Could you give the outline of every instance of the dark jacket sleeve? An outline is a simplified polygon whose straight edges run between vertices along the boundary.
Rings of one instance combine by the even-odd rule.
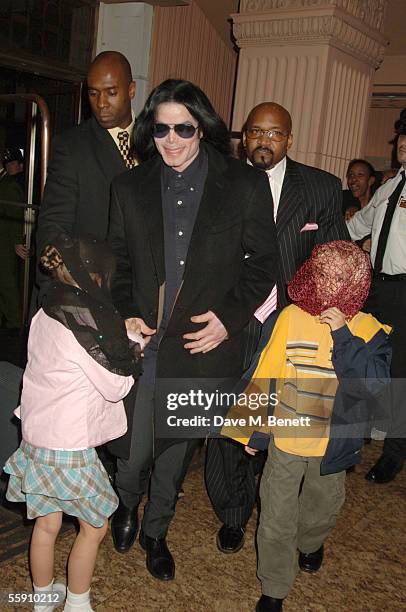
[[[377,396],[384,391],[390,380],[391,349],[389,345],[389,337],[382,329],[368,342],[352,334],[347,325],[345,325],[339,329],[332,332],[334,346],[332,356],[332,360],[341,389],[356,398],[364,398],[370,396]]]
[[[111,192],[111,202],[108,241],[116,257],[116,270],[113,279],[111,291],[114,304],[124,319],[135,317],[140,317],[139,307],[133,299],[132,286],[133,286],[132,271],[130,257],[128,252],[125,228],[125,221],[122,206],[113,181]]]
[[[252,359],[250,366],[241,379],[232,390],[231,398],[246,394],[248,386],[256,371],[262,352],[266,347],[272,336],[276,323],[281,311],[277,310],[272,313],[264,323],[259,343],[257,350]],[[260,451],[266,450],[269,444],[270,432],[262,430],[255,429],[251,434],[247,443],[250,447]],[[275,379],[270,379],[269,394],[276,393],[276,383]],[[223,416],[229,417],[233,415],[229,405],[224,407]],[[267,417],[273,414],[274,408],[270,400],[265,417]],[[223,435],[231,434],[231,427],[226,427]],[[234,438],[238,437],[237,429],[233,429],[237,436],[228,436]],[[242,431],[240,435],[247,435],[247,431]],[[243,415],[245,419],[247,415],[245,411]]]
[[[244,214],[242,240],[242,246],[246,255],[242,265],[238,283],[224,297],[221,302],[213,305],[212,309],[226,328],[230,335],[240,332],[245,326],[257,308],[263,303],[270,293],[278,276],[278,252],[276,234],[276,228],[273,216],[273,209],[268,180],[265,173],[257,173],[255,184],[250,196],[244,206]]]
[[[55,138],[49,165],[43,200],[39,215],[37,235],[37,250],[38,256],[46,244],[62,231],[73,235],[79,196],[79,186],[72,153],[68,151],[66,144],[61,138]]]
[[[335,240],[351,240],[342,212],[342,191],[340,181],[334,177],[330,176],[331,186],[329,190],[331,196],[328,204],[324,206],[318,218],[319,229],[316,238],[316,243],[323,244]]]

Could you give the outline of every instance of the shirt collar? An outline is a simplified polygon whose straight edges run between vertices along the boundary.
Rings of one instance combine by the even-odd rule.
[[[286,169],[286,156],[281,160],[272,168],[271,169],[266,171],[267,175],[273,180],[278,183],[282,185]]]
[[[127,131],[130,137],[135,123],[135,116],[132,111],[132,120],[131,122],[126,128],[116,127],[109,129],[108,130],[109,133],[113,138],[115,142],[118,142],[118,134],[123,131]]]
[[[198,155],[192,162],[183,172],[179,172],[168,166],[162,161],[163,172],[164,188],[172,187],[174,183],[179,181],[184,183],[185,185],[189,186],[197,182],[199,174],[204,164],[207,154],[203,147],[200,146]]]

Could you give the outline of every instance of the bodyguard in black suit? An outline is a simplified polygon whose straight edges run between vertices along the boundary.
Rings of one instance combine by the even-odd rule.
[[[52,149],[43,199],[39,216],[37,234],[37,252],[38,258],[44,247],[62,231],[72,236],[90,234],[101,240],[106,239],[108,226],[110,202],[110,188],[112,179],[134,165],[134,160],[126,154],[127,149],[122,146],[123,135],[130,137],[133,127],[131,100],[135,94],[135,83],[132,78],[129,62],[120,52],[107,51],[98,55],[90,66],[87,77],[88,93],[92,114],[90,119],[56,137]],[[43,302],[50,278],[37,269],[37,283],[39,287],[38,306]],[[103,445],[97,452],[109,474],[114,473],[114,466]]]
[[[149,343],[144,351],[144,373],[138,385],[131,439],[124,440],[119,454],[126,456],[126,442],[130,442],[129,456],[118,460],[116,483],[121,503],[112,521],[112,533],[116,551],[125,552],[134,544],[138,526],[138,505],[149,484],[149,497],[144,512],[140,541],[147,553],[147,568],[157,579],[170,580],[175,576],[175,565],[165,541],[170,521],[174,514],[178,494],[196,442],[179,439],[165,440],[154,448],[154,424],[160,414],[170,414],[157,394],[157,388],[163,379],[183,379],[191,378],[210,379],[241,375],[243,359],[243,328],[275,283],[277,272],[276,226],[269,211],[269,189],[263,173],[229,157],[230,144],[227,129],[203,92],[194,84],[180,80],[168,80],[157,87],[151,94],[137,122],[134,139],[137,155],[146,160],[141,165],[113,181],[109,239],[119,261],[112,289],[115,302],[130,328],[138,325]]]
[[[37,236],[37,252],[41,252],[44,246],[62,231],[73,236],[86,233],[94,235],[101,240],[106,238],[108,225],[110,194],[110,185],[113,178],[126,170],[128,164],[120,153],[117,135],[120,131],[131,131],[133,123],[131,111],[131,100],[135,94],[135,83],[132,79],[129,63],[123,55],[117,52],[103,52],[96,57],[90,67],[87,78],[89,99],[92,111],[92,118],[56,137],[53,144],[42,206],[40,211]]]
[[[268,174],[269,184],[269,210],[273,199],[279,252],[280,272],[276,292],[269,297],[266,307],[259,309],[258,316],[262,322],[273,309],[288,305],[286,286],[297,270],[310,255],[314,245],[340,239],[350,239],[341,211],[342,192],[340,179],[324,171],[291,160],[286,155],[293,141],[291,118],[287,110],[275,103],[264,103],[255,107],[250,113],[243,130],[243,143],[248,163]],[[245,454],[240,445],[227,440],[215,439],[209,441],[206,474],[207,487],[215,510],[223,525],[218,534],[217,545],[222,552],[231,553],[238,551],[243,544],[245,526],[251,514],[255,499],[255,483],[256,459]],[[255,350],[260,331],[260,325],[252,320],[250,333],[251,351]]]

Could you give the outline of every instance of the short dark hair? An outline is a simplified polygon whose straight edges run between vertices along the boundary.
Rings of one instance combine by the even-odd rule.
[[[402,135],[406,135],[406,108],[401,111],[399,119],[395,122],[394,126],[397,136]]]
[[[2,160],[4,164],[9,163],[13,161],[18,161],[16,162],[22,163],[24,162],[24,158],[22,153],[20,149],[16,147],[13,146],[7,147],[3,153],[3,158]]]
[[[152,135],[152,131],[156,112],[159,105],[163,103],[172,102],[184,105],[192,116],[196,119],[203,134],[202,140],[209,143],[221,153],[227,155],[231,154],[230,134],[223,120],[214,109],[206,94],[196,85],[188,81],[179,79],[167,79],[154,89],[149,96],[136,122],[133,140],[133,146],[136,157],[142,162],[155,156],[157,152]]]
[[[376,178],[376,172],[374,168],[371,163],[364,159],[360,159],[356,158],[350,161],[347,170],[346,174],[348,175],[352,167],[357,164],[363,164],[368,170],[370,178],[371,176]]]

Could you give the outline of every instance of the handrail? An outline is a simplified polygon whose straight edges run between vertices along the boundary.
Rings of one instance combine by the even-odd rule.
[[[31,116],[29,146],[28,158],[30,162],[27,175],[28,181],[27,188],[28,202],[25,208],[24,222],[25,236],[25,245],[28,251],[31,251],[32,232],[35,222],[35,212],[38,207],[33,205],[34,176],[36,121],[37,108],[40,110],[42,122],[41,131],[41,149],[40,194],[42,200],[46,180],[50,143],[50,118],[48,106],[43,98],[37,94],[31,93],[24,94],[0,94],[0,104],[11,104],[21,102],[27,104],[31,104]],[[24,260],[23,315],[23,325],[27,324],[29,312],[29,295],[30,259],[29,257]]]
[[[5,204],[9,206],[13,206],[22,208],[27,209],[40,210],[40,206],[23,202],[18,202],[2,199],[0,199],[0,204]]]
[[[43,98],[37,94],[31,93],[27,93],[25,94],[0,94],[0,103],[11,104],[17,102],[31,102],[36,103],[40,111],[42,120],[41,143],[41,199],[42,199],[46,178],[50,145],[50,118],[48,106]]]

